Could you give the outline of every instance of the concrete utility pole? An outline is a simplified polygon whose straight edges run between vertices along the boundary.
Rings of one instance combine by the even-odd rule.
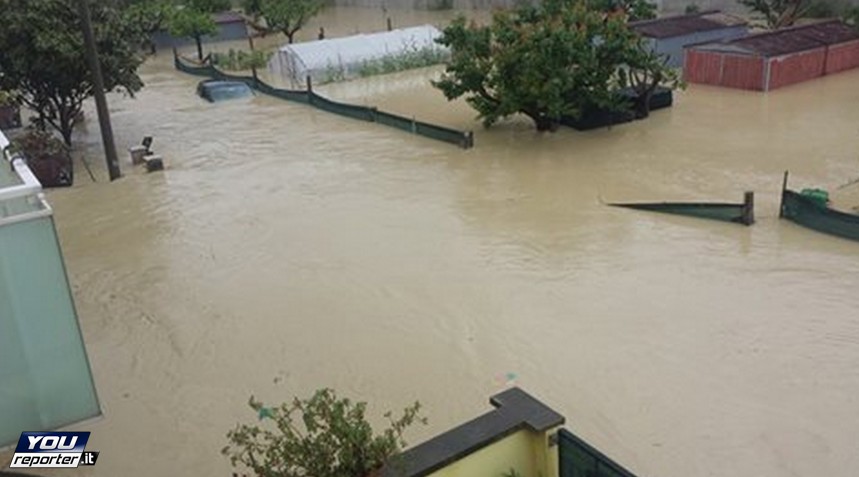
[[[118,179],[121,175],[109,114],[108,107],[104,91],[104,83],[101,71],[93,30],[88,0],[78,0],[83,27],[83,33],[86,46],[86,54],[93,77],[94,94],[102,139],[109,176],[111,181]]]

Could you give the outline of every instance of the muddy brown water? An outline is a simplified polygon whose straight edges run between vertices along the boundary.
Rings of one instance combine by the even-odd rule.
[[[776,219],[782,170],[791,169],[793,185],[835,188],[859,175],[859,70],[763,94],[695,86],[677,95],[675,107],[645,121],[587,133],[538,134],[518,118],[484,131],[464,104],[449,104],[423,80],[436,73],[431,69],[327,86],[325,94],[476,131],[476,148],[468,150],[265,97],[212,105],[194,96],[195,78],[173,71],[164,54],[142,67],[146,88],[136,98],[110,97],[117,143],[124,148],[150,133],[168,166],[164,173],[146,174],[123,161],[124,179],[106,183],[97,126],[92,120],[77,138],[101,179],[93,184],[79,166],[76,187],[49,192],[105,418],[78,428],[93,432],[88,449],[101,451],[97,467],[54,475],[230,475],[229,463],[218,453],[235,422],[257,421],[245,404],[251,394],[272,403],[325,386],[370,403],[373,417],[420,399],[431,422],[410,435],[415,443],[486,411],[488,397],[508,385],[500,374],[515,373],[515,382],[565,415],[572,430],[641,476],[854,476],[859,464],[859,244],[816,233]],[[740,200],[743,190],[757,191],[757,224],[752,227],[608,208],[600,200]],[[835,195],[845,207],[859,204],[859,192],[846,187]]]

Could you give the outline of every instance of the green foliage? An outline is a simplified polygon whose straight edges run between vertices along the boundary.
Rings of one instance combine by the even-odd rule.
[[[20,104],[19,92],[15,91],[0,90],[0,106],[12,106]]]
[[[305,25],[307,21],[319,13],[325,4],[320,0],[259,0],[260,12],[267,24],[262,33],[280,32],[287,36],[289,43],[293,43],[295,33]],[[258,29],[263,28],[258,25],[251,25]]]
[[[813,0],[738,0],[739,3],[747,7],[756,15],[756,19],[760,26],[770,29],[776,29],[794,25],[797,20],[806,16]]]
[[[852,25],[859,32],[859,6],[854,6],[843,13],[843,19],[847,24]]]
[[[333,64],[329,61],[326,67],[324,74],[320,80],[320,84],[325,84],[333,82],[337,82],[345,80],[346,78],[345,70],[342,66]]]
[[[662,86],[672,89],[685,88],[678,71],[667,66],[668,58],[649,49],[644,42],[638,42],[626,52],[626,60],[623,66],[618,69],[618,85],[623,88],[632,88],[636,95],[633,107],[638,118],[648,117],[650,110],[650,100],[657,87]]]
[[[149,34],[156,32],[167,27],[169,20],[174,13],[175,6],[170,0],[149,0],[135,3],[123,9],[123,14],[128,22],[139,27],[142,32]]]
[[[830,18],[837,17],[844,9],[844,5],[839,2],[837,2],[830,0],[817,0],[812,2],[806,12],[806,16],[809,18]]]
[[[229,0],[187,0],[184,5],[177,8],[173,13],[169,21],[169,28],[171,35],[179,37],[188,37],[194,39],[197,47],[198,60],[203,61],[202,44],[202,38],[207,35],[212,35],[219,30],[211,14],[226,10],[231,6]]]
[[[454,4],[453,0],[430,0],[427,6],[428,10],[433,11],[440,11],[449,10],[453,9]]]
[[[262,13],[262,0],[241,0],[241,7],[245,14],[255,16],[253,17],[258,18]]]
[[[239,425],[227,434],[229,445],[222,449],[222,454],[228,456],[233,466],[241,465],[251,469],[257,477],[362,477],[379,468],[407,444],[402,437],[405,430],[417,422],[426,423],[426,419],[419,416],[420,404],[416,403],[404,409],[403,414],[395,420],[390,412],[383,415],[389,420],[389,427],[375,435],[365,416],[366,402],[353,402],[347,398],[338,398],[332,389],[320,389],[309,399],[296,398],[289,402],[270,408],[251,397],[249,404],[261,421],[266,419],[271,426]]]
[[[590,6],[599,11],[606,13],[619,13],[621,12],[627,16],[627,21],[633,21],[655,19],[657,15],[657,5],[646,0],[590,0]]]
[[[185,7],[201,12],[212,13],[217,13],[228,10],[232,7],[230,0],[184,0],[183,3]]]
[[[212,54],[212,61],[214,65],[226,70],[234,71],[247,70],[255,68],[264,68],[274,53],[256,50],[249,52],[231,49],[226,54],[216,52]]]
[[[810,18],[839,18],[846,23],[855,27],[859,30],[859,6],[854,6],[845,0],[817,0],[812,3],[805,15]]]
[[[447,27],[437,42],[451,48],[451,58],[441,79],[432,83],[450,100],[462,97],[477,111],[485,126],[490,126],[502,118],[518,113],[526,114],[534,121],[538,130],[555,130],[563,116],[578,117],[587,109],[597,108],[618,111],[629,107],[616,91],[621,83],[631,83],[627,65],[649,71],[651,76],[658,75],[661,79],[670,75],[663,63],[648,62],[642,55],[644,41],[628,28],[623,18],[606,14],[574,0],[546,0],[541,6],[523,5],[511,13],[503,11],[496,14],[490,26],[479,26],[460,17]]]
[[[444,62],[448,57],[447,52],[443,49],[432,47],[425,48],[412,48],[402,53],[386,55],[380,58],[371,60],[367,60],[362,63],[358,69],[358,75],[364,77],[430,66]]]
[[[697,4],[693,3],[689,4],[685,7],[684,12],[686,14],[694,14],[700,12],[700,8]]]
[[[18,90],[21,102],[37,113],[40,124],[51,126],[61,133],[66,144],[70,145],[75,118],[80,113],[83,101],[94,94],[91,71],[86,56],[77,0],[0,0],[0,9],[3,13],[4,23],[0,31],[0,89]],[[142,40],[139,30],[128,22],[116,8],[113,0],[88,0],[105,88],[108,92],[119,89],[131,94],[143,87],[136,71],[142,60],[137,51]]]
[[[154,52],[154,46],[151,42],[151,35],[156,32],[168,27],[169,21],[175,13],[175,5],[169,0],[144,0],[135,2],[123,9],[123,15],[126,21],[131,27],[136,28],[143,39],[143,44],[140,46],[149,46]]]

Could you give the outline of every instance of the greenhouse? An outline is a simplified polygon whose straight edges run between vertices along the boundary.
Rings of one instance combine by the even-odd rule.
[[[448,52],[445,48],[435,43],[435,39],[441,36],[441,31],[430,25],[419,26],[376,33],[365,34],[285,45],[269,61],[268,68],[274,77],[290,83],[294,86],[304,84],[308,76],[316,83],[323,83],[356,77],[430,65],[440,62]]]

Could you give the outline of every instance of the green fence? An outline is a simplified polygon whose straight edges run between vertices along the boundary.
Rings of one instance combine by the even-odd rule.
[[[192,75],[224,80],[244,82],[261,93],[290,101],[305,103],[325,111],[347,117],[364,121],[377,123],[429,138],[457,145],[466,149],[473,147],[473,133],[469,131],[462,131],[416,120],[381,111],[376,108],[333,101],[317,94],[311,90],[290,90],[274,87],[255,77],[234,75],[223,72],[212,66],[208,58],[200,65],[192,65],[183,60],[174,51],[174,62],[176,69]]]
[[[635,475],[584,441],[567,430],[562,428],[558,431],[559,461],[559,477],[636,477]]]

